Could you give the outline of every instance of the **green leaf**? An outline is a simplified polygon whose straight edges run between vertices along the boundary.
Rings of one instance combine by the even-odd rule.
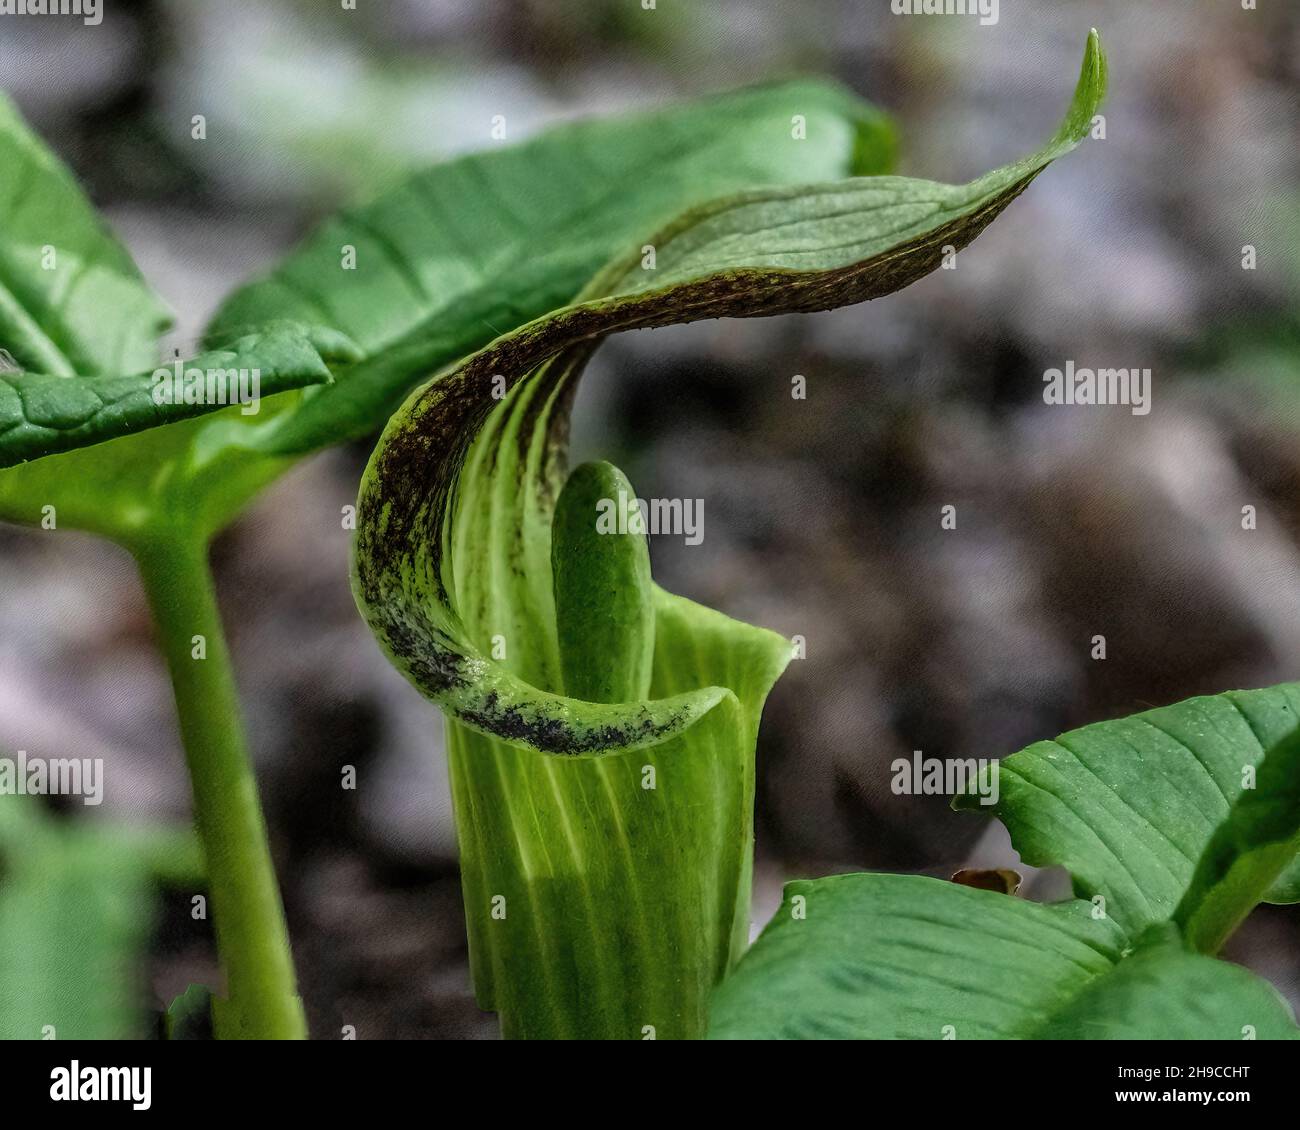
[[[1300,847],[1300,727],[1272,747],[1261,762],[1252,788],[1242,790],[1201,856],[1174,918],[1191,946],[1201,952],[1214,953],[1293,862]]]
[[[1186,950],[1166,933],[1153,936],[1132,950],[1119,927],[1109,919],[1093,917],[1088,902],[1039,905],[1007,895],[916,876],[857,874],[787,884],[782,908],[714,998],[709,1036],[722,1039],[986,1039],[991,1038],[1242,1039],[1248,1026],[1258,1038],[1300,1039],[1286,1003],[1267,983],[1240,968]]]
[[[362,612],[395,666],[452,718],[450,754],[472,957],[480,1003],[500,1011],[507,1035],[640,1036],[650,1026],[660,1038],[701,1033],[708,990],[743,946],[749,891],[754,741],[763,698],[790,656],[788,643],[662,593],[657,598],[650,698],[619,703],[591,703],[564,696],[551,561],[555,501],[563,485],[569,408],[586,362],[603,337],[620,330],[720,317],[825,309],[889,293],[939,266],[943,245],[965,246],[1046,166],[1081,140],[1104,89],[1105,64],[1094,32],[1067,120],[1049,143],[1032,156],[961,187],[884,176],[751,192],[696,208],[613,261],[572,303],[505,335],[415,392],[390,422],[362,480],[353,585]],[[641,250],[655,247],[653,268]]]
[[[11,101],[0,93],[0,199],[4,223],[0,228],[0,343],[24,369],[57,376],[108,376],[141,372],[156,363],[157,337],[170,325],[170,313],[144,281],[127,252],[103,224],[69,172],[27,127]]]
[[[0,374],[0,467],[92,444],[167,423],[217,411],[228,404],[238,403],[241,416],[257,416],[261,397],[311,385],[329,383],[330,371],[318,346],[329,359],[354,358],[356,353],[333,331],[280,324],[233,341],[224,349],[214,350],[137,375],[81,377],[24,372]]]
[[[981,806],[975,790],[954,800],[954,807],[990,811],[1005,823],[1021,859],[1034,866],[1062,865],[1070,872],[1077,896],[1104,899],[1105,911],[1134,939],[1149,927],[1178,918],[1200,944],[1214,948],[1221,934],[1239,921],[1295,852],[1283,846],[1299,827],[1294,744],[1279,745],[1276,764],[1264,752],[1292,735],[1300,721],[1300,683],[1201,697],[1116,720],[1090,725],[1033,745],[999,763],[999,799],[991,810]],[[1259,787],[1251,795],[1242,784],[1257,773]]]
[[[243,416],[237,406],[0,470],[0,519],[34,525],[44,520],[47,506],[53,507],[55,529],[83,529],[137,550],[142,543],[158,537],[184,537],[202,545],[235,517],[254,495],[291,466],[292,459],[249,458],[237,445],[238,436],[256,419],[287,410],[303,393],[290,391],[264,401],[259,417]]]
[[[1300,903],[1300,856],[1296,856],[1278,877],[1266,893],[1263,901],[1279,905],[1287,905]]]
[[[859,1038],[966,1039],[1027,1037],[1039,1018],[1060,1007],[1119,960],[1124,940],[1112,922],[1092,919],[1085,903],[1054,909],[1000,894],[917,876],[858,874],[787,883],[782,907],[731,976],[715,993],[710,1025],[712,1038]]]
[[[164,831],[139,831],[52,819],[33,798],[0,795],[0,1039],[42,1039],[52,1031],[56,1039],[136,1039],[145,1034],[143,961],[154,917],[155,880],[194,882],[200,872],[197,848],[191,835]]]
[[[212,333],[244,332],[271,316],[335,325],[360,345],[367,360],[342,373],[336,387],[254,434],[257,448],[274,454],[302,453],[380,428],[414,382],[493,339],[567,302],[610,258],[624,250],[640,253],[641,238],[689,206],[747,188],[889,171],[896,151],[893,130],[886,116],[839,87],[818,81],[801,81],[741,91],[646,113],[559,126],[522,145],[467,155],[408,177],[368,204],[340,213],[267,277],[236,292],[214,318]],[[792,137],[795,114],[806,119],[806,138]],[[343,269],[345,248],[355,249],[355,269]]]
[[[312,393],[275,395],[255,417],[224,410],[0,473],[0,518],[36,523],[54,506],[59,527],[83,528],[131,546],[181,525],[191,537],[210,537],[304,453],[377,430],[413,383],[470,350],[567,300],[609,256],[687,205],[755,184],[791,183],[805,177],[880,172],[893,160],[893,130],[883,115],[835,86],[804,82],[747,91],[642,115],[560,127],[525,145],[471,156],[424,170],[328,224],[268,278],[235,294],[206,335],[212,349],[310,311],[306,326],[326,321],[337,333],[329,345],[310,332],[339,380]],[[48,374],[113,377],[106,389],[58,388],[57,414],[95,412],[100,390],[112,398],[137,388],[120,376],[153,366],[161,319],[131,319],[143,299],[121,311],[105,298],[87,312],[58,301],[32,302],[18,322],[0,315],[0,342],[25,368]],[[105,234],[68,175],[10,111],[7,121],[30,165],[57,172],[59,192],[42,187],[42,198],[61,201],[56,211],[28,201],[25,183],[44,184],[33,174],[14,184],[4,218],[39,216],[40,241],[72,246],[84,228],[99,234],[94,256],[143,289],[125,252]],[[94,417],[100,427],[60,434],[65,448],[159,422],[139,410]],[[39,429],[15,432],[12,454],[0,442],[0,465],[42,451],[19,443],[56,438]],[[130,331],[131,350],[108,349],[104,326]],[[82,342],[61,363],[41,340]],[[807,116],[809,136],[799,143],[790,137],[790,115]],[[344,245],[358,250],[356,271],[341,270]],[[353,331],[364,357],[342,347],[342,330]],[[29,264],[31,247],[26,242],[13,250],[18,261]],[[70,318],[91,326],[78,336],[63,324]],[[8,420],[18,419],[11,388]],[[5,258],[0,238],[0,283]]]
[[[1033,1033],[1037,1039],[1165,1040],[1300,1039],[1289,1005],[1270,984],[1241,967],[1184,949],[1174,930],[1157,928],[1110,973],[1091,982],[1071,1003],[1057,1012]]]

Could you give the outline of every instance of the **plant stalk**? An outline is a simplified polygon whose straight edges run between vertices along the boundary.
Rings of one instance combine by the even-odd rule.
[[[226,1000],[214,1001],[214,1022],[218,1039],[301,1039],[306,1037],[306,1024],[296,984],[284,913],[268,845],[268,839],[209,565],[206,538],[174,536],[133,547],[171,677],[192,788],[195,822],[205,857],[218,954],[226,976]]]

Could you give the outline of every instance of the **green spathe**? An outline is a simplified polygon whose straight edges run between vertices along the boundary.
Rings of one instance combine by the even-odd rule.
[[[1058,132],[1036,153],[961,186],[882,176],[752,191],[691,209],[655,234],[634,240],[569,303],[501,337],[415,391],[392,418],[369,464],[359,494],[353,562],[357,603],[392,662],[449,718],[449,756],[474,980],[480,1005],[499,1012],[506,1036],[645,1039],[700,1036],[705,1030],[709,994],[746,946],[751,875],[755,743],[762,702],[792,654],[790,642],[654,589],[654,653],[648,694],[639,700],[591,703],[567,694],[565,644],[558,638],[552,548],[556,501],[564,485],[569,410],[585,364],[603,337],[628,329],[676,324],[703,318],[820,310],[888,294],[939,267],[944,246],[965,247],[1049,164],[1081,142],[1105,87],[1105,64],[1096,35],[1090,35],[1074,97]],[[619,630],[616,652],[644,636]],[[614,571],[630,569],[630,558],[615,554]],[[656,248],[653,271],[640,250]]]

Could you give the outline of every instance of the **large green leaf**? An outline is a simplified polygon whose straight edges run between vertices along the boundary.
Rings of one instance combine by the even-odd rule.
[[[101,442],[166,423],[214,412],[229,404],[239,404],[240,415],[257,416],[261,397],[328,382],[331,378],[326,361],[355,358],[354,347],[334,331],[273,323],[263,330],[238,339],[221,348],[134,375],[76,377],[32,372],[0,373],[0,467]]]
[[[812,80],[751,89],[667,109],[558,127],[524,144],[469,155],[410,177],[366,205],[340,213],[267,277],[234,293],[213,321],[213,333],[243,332],[270,316],[327,323],[348,333],[366,353],[365,361],[341,373],[338,386],[255,434],[256,447],[275,454],[303,452],[373,431],[385,422],[413,381],[566,302],[616,253],[641,248],[640,239],[688,207],[747,188],[890,171],[895,149],[892,127],[881,113],[836,86]],[[344,248],[355,250],[354,269],[344,269]]]
[[[0,472],[0,517],[21,522],[41,521],[43,505],[55,505],[62,526],[81,527],[130,544],[181,524],[192,537],[207,537],[232,519],[251,497],[304,453],[379,429],[410,386],[468,351],[569,299],[604,261],[655,226],[691,204],[757,184],[788,184],[806,177],[881,172],[893,161],[893,129],[879,112],[835,86],[799,81],[639,115],[560,127],[524,145],[485,152],[424,170],[327,225],[273,274],[235,294],[208,330],[213,349],[311,310],[306,325],[332,327],[331,342],[310,331],[339,380],[315,393],[275,395],[255,417],[227,411],[99,443],[110,436],[153,426],[165,418],[140,399],[140,380],[122,377],[156,364],[154,339],[166,322],[123,248],[107,234],[69,176],[6,105],[4,122],[29,172],[15,178],[2,213],[20,238],[8,245],[9,226],[0,231],[0,285],[9,259],[25,267],[13,293],[35,294],[8,319],[0,309],[0,342],[25,369],[51,375],[103,376],[107,382],[52,385],[46,376],[13,380],[42,396],[35,428],[13,387],[0,405],[0,465],[86,443],[98,446]],[[131,301],[116,305],[106,291],[84,289],[74,256],[60,257],[56,273],[40,271],[39,252],[45,244],[85,248],[84,257],[111,265],[116,286],[130,289]],[[793,114],[805,115],[807,136],[798,142],[790,135]],[[356,270],[343,270],[343,247],[356,248]],[[127,400],[104,412],[99,397]],[[287,377],[267,387],[287,388],[301,382]],[[361,357],[339,330],[357,339]]]
[[[475,978],[481,1004],[499,1009],[507,1034],[637,1036],[649,1026],[661,1037],[700,1034],[708,989],[738,952],[747,914],[754,738],[761,702],[790,654],[782,640],[661,594],[655,621],[656,651],[648,700],[593,704],[563,694],[551,567],[551,516],[564,476],[568,413],[583,367],[601,338],[619,330],[719,317],[824,309],[887,294],[938,267],[944,245],[966,245],[1050,162],[1081,140],[1105,88],[1105,64],[1094,32],[1066,120],[1050,142],[1032,156],[959,187],[885,176],[751,192],[694,209],[614,260],[572,303],[501,337],[414,393],[390,422],[366,472],[359,500],[353,583],[364,616],[395,665],[451,717],[451,763]],[[512,908],[503,919],[490,913],[494,895]],[[652,769],[657,789],[640,783]]]
[[[269,318],[258,332],[214,340],[213,351],[185,362],[185,367],[260,369],[261,393],[269,398],[256,417],[212,404],[155,404],[151,368],[158,365],[158,338],[171,319],[118,240],[108,231],[68,171],[28,129],[9,100],[0,96],[0,344],[19,371],[0,370],[0,517],[27,523],[48,522],[53,505],[57,527],[76,526],[128,541],[145,525],[193,515],[210,522],[227,522],[241,502],[288,464],[265,461],[260,467],[231,466],[218,450],[251,421],[280,412],[300,394],[282,392],[329,379],[324,360],[356,359],[355,349],[336,330],[300,328]],[[215,413],[219,420],[184,420],[197,413]],[[154,427],[167,419],[184,421],[168,427]],[[147,436],[124,435],[149,428]]]
[[[14,361],[17,372],[0,365],[0,467],[217,409],[214,404],[154,404],[150,372],[158,363],[158,338],[171,319],[123,247],[107,229],[68,171],[26,126],[11,102],[0,94],[0,347]],[[44,463],[39,471],[0,474],[0,515],[20,521],[41,521],[43,505],[70,502],[69,513],[84,505],[93,512],[101,510],[92,503],[100,483],[132,475],[137,499],[168,469],[153,458],[164,445],[155,441],[146,448],[128,444],[108,447],[77,464]],[[297,338],[283,325],[263,327],[258,334],[229,335],[217,344],[221,351],[186,362],[214,368],[261,368],[262,392],[270,394],[327,380],[328,372],[308,342],[321,345],[331,359],[356,358],[337,333],[318,330]],[[199,434],[193,427],[174,434],[177,440]],[[208,478],[210,490],[221,482]]]
[[[33,798],[0,795],[0,1039],[139,1039],[145,1033],[143,959],[149,943],[157,880],[193,883],[201,873],[197,847],[190,834],[74,823],[49,817]]]
[[[1293,841],[1300,825],[1296,739],[1290,737],[1300,723],[1300,683],[1200,697],[1117,720],[1090,725],[1031,746],[999,763],[999,802],[990,810],[1004,821],[1022,860],[1036,866],[1063,865],[1070,873],[1078,896],[1103,899],[1106,912],[1134,939],[1148,927],[1175,919],[1194,931],[1193,941],[1212,951],[1296,854]],[[987,811],[973,791],[955,802],[957,807]],[[1243,787],[1256,777],[1254,791]]]
[[[1272,987],[1243,969],[1185,950],[1174,936],[1161,932],[1132,944],[1112,919],[1094,917],[1092,905],[1079,900],[1048,906],[997,893],[915,876],[856,874],[788,884],[781,909],[734,972],[715,993],[710,1037],[726,1039],[904,1038],[917,1039],[1056,1038],[1199,1039],[1300,1038],[1287,1005]]]
[[[158,338],[171,322],[169,313],[63,165],[28,128],[9,99],[0,94],[0,345],[17,369],[0,364],[0,468],[219,409],[217,403],[156,403],[152,373],[158,362]],[[260,394],[267,396],[330,379],[324,361],[357,360],[356,351],[335,330],[298,330],[267,318],[254,331],[213,339],[213,349],[183,363],[187,369],[260,369]],[[7,492],[55,503],[61,496],[58,479],[72,469],[59,464],[53,478],[47,469],[15,480]],[[100,458],[138,464],[136,448],[114,447]],[[69,484],[84,497],[101,477],[92,473]],[[136,474],[147,480],[161,468],[136,466]],[[34,515],[8,512],[16,520],[41,520],[39,504]]]
[[[1202,952],[1215,952],[1257,903],[1270,895],[1276,883],[1290,881],[1285,872],[1295,861],[1300,843],[1300,727],[1271,747],[1258,767],[1256,779],[1238,795],[1225,819],[1217,826],[1191,877],[1190,883],[1173,917],[1191,946]]]
[[[1056,1012],[1033,1033],[1038,1039],[1185,1040],[1300,1039],[1291,1008],[1270,984],[1244,968],[1185,949],[1173,928],[1156,928],[1112,972],[1089,983],[1069,1004]]]
[[[60,376],[112,376],[143,371],[155,364],[158,335],[170,324],[169,312],[143,279],[124,248],[108,232],[72,176],[28,128],[9,99],[0,94],[0,338],[0,343],[23,369]]]
[[[1300,836],[1300,685],[1194,699],[1117,721],[1096,724],[1035,745],[993,767],[1001,793],[997,807],[1027,862],[1069,866],[1083,900],[1044,906],[991,892],[914,877],[855,875],[787,886],[785,905],[716,997],[710,1032],[718,1037],[914,1037],[1037,1038],[1220,1039],[1300,1037],[1288,1010],[1271,986],[1243,970],[1204,955],[1216,949],[1289,865]],[[957,802],[973,808],[993,783],[987,777]]]
[[[1300,855],[1297,855],[1278,877],[1266,893],[1262,901],[1280,905],[1300,904]]]

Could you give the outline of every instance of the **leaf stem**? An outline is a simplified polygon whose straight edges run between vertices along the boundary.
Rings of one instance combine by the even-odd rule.
[[[306,1026],[296,986],[288,935],[251,761],[243,732],[241,713],[207,556],[207,539],[173,531],[170,537],[133,546],[169,669],[192,786],[195,821],[205,858],[218,952],[227,980],[227,1000],[214,1002],[214,1019],[218,1038],[305,1039]]]

